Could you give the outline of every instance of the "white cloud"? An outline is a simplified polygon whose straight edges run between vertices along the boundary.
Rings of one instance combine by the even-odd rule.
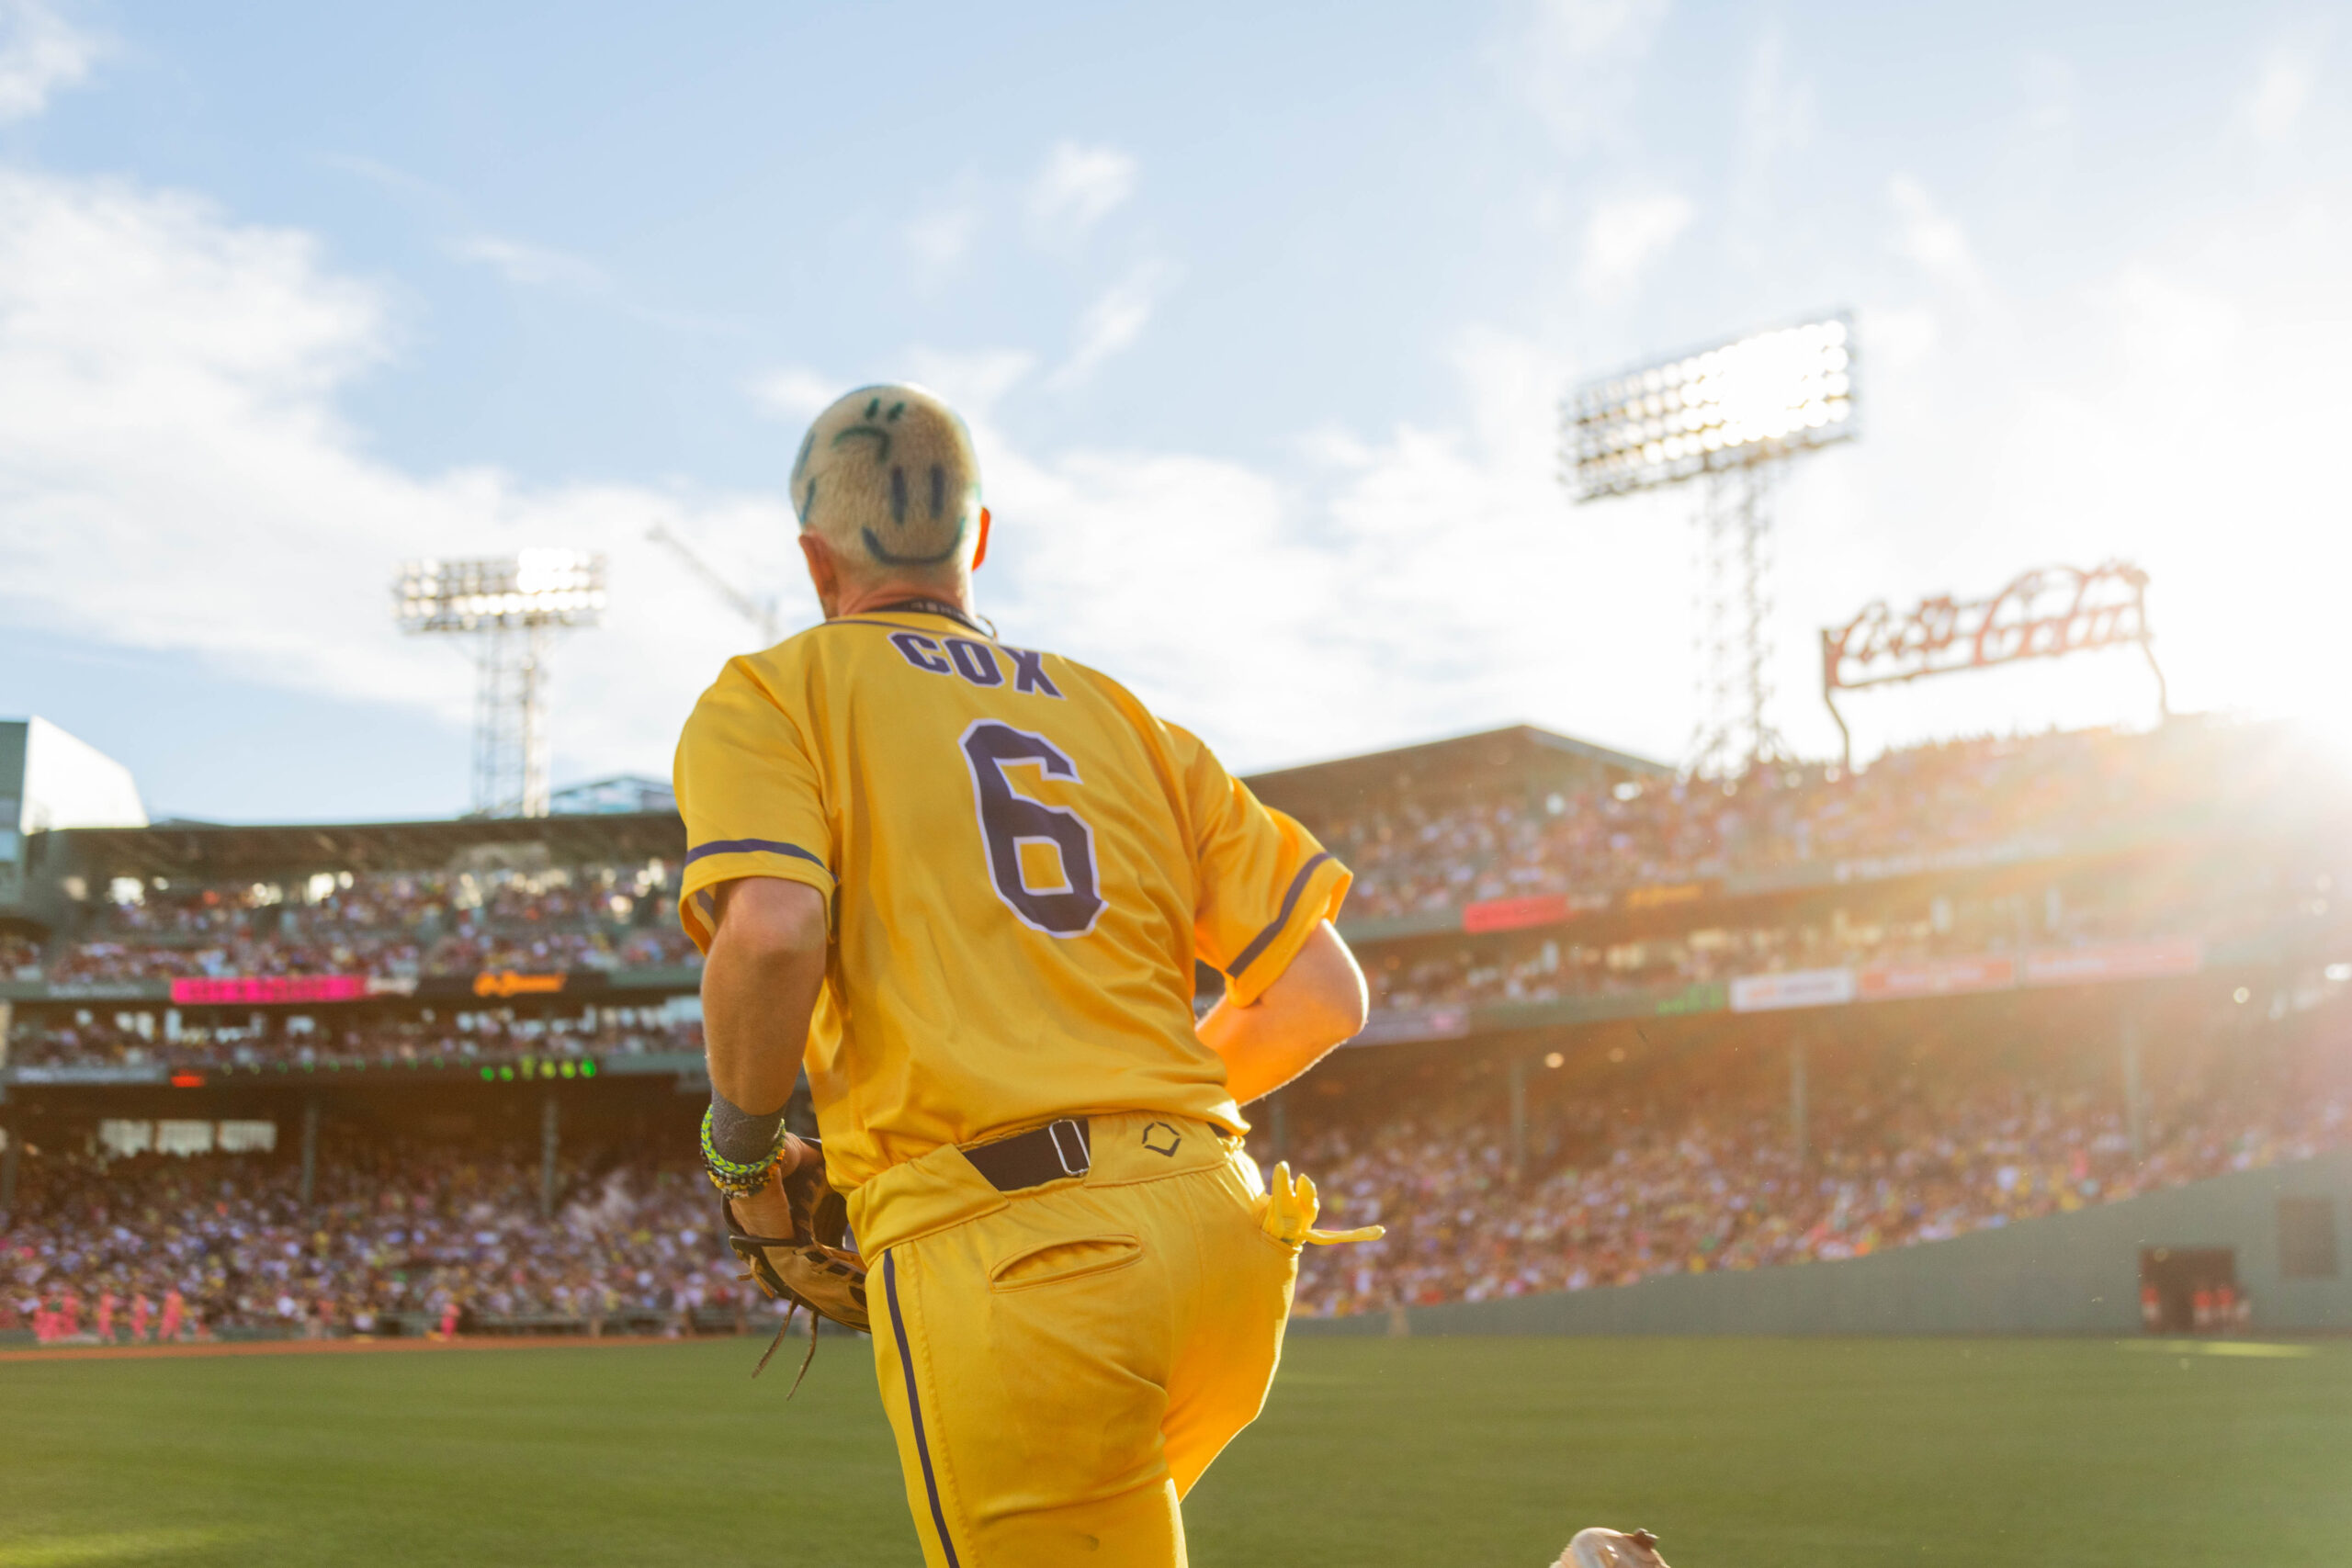
[[[42,0],[6,0],[0,4],[0,121],[31,118],[43,112],[52,93],[83,81],[103,49],[99,39],[73,26]]]
[[[1605,201],[1594,209],[1585,227],[1580,276],[1585,291],[1598,299],[1613,299],[1626,294],[1636,282],[1644,266],[1671,245],[1695,217],[1695,209],[1688,199],[1673,192],[1656,192]]]
[[[770,416],[794,425],[805,424],[854,383],[834,381],[808,367],[793,367],[766,372],[753,378],[747,389],[755,405]]]
[[[980,230],[983,215],[974,183],[967,178],[952,189],[931,196],[904,227],[904,239],[919,272],[933,279],[952,272],[968,254]]]
[[[1517,20],[1492,52],[1499,70],[1564,146],[1572,151],[1625,141],[1629,111],[1639,84],[1639,69],[1668,11],[1668,0],[1535,0],[1518,8]]]
[[[2182,286],[2137,263],[2128,266],[2104,293],[2117,313],[2120,344],[2143,367],[2168,372],[2192,371],[2215,365],[2241,334],[2241,311],[2231,301]]]
[[[490,267],[511,283],[524,287],[559,288],[580,293],[598,293],[608,288],[609,278],[592,262],[561,251],[490,235],[477,235],[451,241],[447,248],[454,257]]]
[[[1784,35],[1777,24],[1767,28],[1751,57],[1741,103],[1741,158],[1755,175],[1768,169],[1781,152],[1804,149],[1811,143],[1817,126],[1812,82],[1791,74]]]
[[[1893,177],[1888,189],[1899,220],[1894,243],[1896,253],[1918,266],[1922,272],[1972,307],[1989,308],[1994,299],[1962,226],[1935,202],[1922,184],[1905,174]]]
[[[1113,147],[1057,142],[1030,186],[1027,201],[1030,217],[1039,235],[1050,239],[1072,239],[1082,235],[1130,198],[1137,180],[1137,164],[1132,156]]]
[[[1029,376],[1037,364],[1036,356],[1023,350],[997,349],[955,354],[920,347],[908,352],[908,378],[935,391],[968,418],[986,417],[1002,399]]]
[[[2038,51],[2030,52],[2018,64],[2017,77],[2023,101],[2019,128],[2030,137],[2046,141],[2072,139],[2079,114],[2081,93],[2079,74],[2069,59]]]
[[[2273,145],[2289,141],[2310,101],[2316,79],[2316,61],[2309,49],[2282,47],[2270,53],[2245,103],[2245,122],[2258,141]]]
[[[1007,393],[1028,377],[1037,364],[1035,356],[1024,351],[1004,349],[951,352],[919,346],[902,352],[897,364],[856,378],[833,377],[806,367],[786,367],[752,378],[746,389],[761,412],[797,429],[851,389],[869,382],[907,380],[939,394],[968,420],[986,417]]]
[[[378,186],[408,197],[420,197],[442,207],[453,205],[456,197],[445,187],[378,159],[345,152],[322,152],[312,155],[312,161],[321,166],[356,176]]]
[[[1605,520],[1572,511],[1556,481],[1553,400],[1569,367],[1508,334],[1472,331],[1453,346],[1464,412],[1458,423],[1366,437],[1327,426],[1312,438],[1324,470],[1305,482],[1285,482],[1250,465],[1195,455],[1142,451],[1027,452],[978,426],[1001,545],[980,584],[987,607],[1008,629],[1110,670],[1174,721],[1203,731],[1239,766],[1269,765],[1532,717],[1618,742],[1674,747],[1686,675],[1676,659],[1626,660],[1615,646],[1627,617],[1670,619],[1682,603],[1679,530],[1640,526],[1644,505]]]
[[[133,647],[176,650],[266,682],[468,716],[470,674],[455,654],[393,632],[385,585],[400,558],[568,544],[608,552],[616,588],[607,628],[569,640],[557,662],[558,750],[581,773],[659,770],[694,694],[752,636],[644,532],[664,520],[731,578],[783,594],[787,626],[811,619],[784,498],[592,482],[533,487],[492,468],[412,474],[373,457],[334,401],[389,349],[382,299],[331,271],[304,235],[234,222],[209,205],[137,186],[0,171],[0,615]],[[1009,636],[1099,663],[1247,768],[1524,718],[1668,757],[1689,733],[1687,495],[1570,508],[1555,481],[1555,397],[1579,368],[1509,332],[1469,332],[1454,343],[1453,412],[1385,431],[1299,421],[1307,460],[1280,469],[1198,452],[1043,446],[1012,439],[1000,408],[1052,378],[1024,352],[907,350],[854,378],[912,374],[970,412],[1001,532],[980,590]],[[1895,265],[1860,294],[1868,434],[1858,446],[1806,462],[1783,493],[1774,660],[1782,729],[1815,752],[1835,742],[1809,683],[1812,633],[1875,597],[1991,589],[2030,565],[2132,554],[2154,572],[2163,656],[2182,707],[2241,701],[2341,715],[2336,664],[2312,646],[2351,566],[2324,462],[2351,409],[2333,367],[2350,354],[2335,271],[2352,241],[2340,217],[2247,209],[2050,299],[1995,299],[1963,221],[1907,179],[1891,188]],[[1858,704],[1864,754],[1890,732],[2032,722],[2052,704],[1987,680]],[[1080,375],[1142,333],[1169,279],[1149,268],[1101,299],[1080,332]],[[852,381],[786,366],[752,382],[752,395],[782,419],[800,420]],[[2144,702],[2144,674],[2123,659],[2085,666],[2119,682],[2103,717]],[[1953,293],[1983,298],[1982,314],[1953,312]]]
[[[0,489],[11,525],[0,536],[0,609],[16,622],[198,658],[251,680],[467,717],[471,675],[454,649],[394,632],[386,587],[400,559],[557,544],[606,551],[615,586],[605,627],[566,641],[555,671],[557,746],[568,772],[658,771],[694,695],[752,635],[645,532],[663,521],[731,578],[782,595],[787,626],[813,619],[781,495],[710,495],[618,484],[525,485],[492,468],[412,475],[373,457],[334,412],[334,399],[387,349],[383,301],[327,270],[305,236],[235,223],[207,205],[143,189],[0,172]],[[989,411],[1034,370],[1019,352],[905,353],[907,369],[967,401],[1004,537],[981,586],[1007,632],[1102,663],[1250,765],[1528,714],[1630,739],[1641,708],[1670,700],[1675,682],[1632,671],[1578,684],[1576,671],[1604,669],[1609,616],[1653,587],[1664,605],[1679,598],[1645,534],[1578,528],[1552,481],[1550,390],[1563,368],[1505,339],[1472,338],[1460,350],[1470,415],[1460,430],[1409,428],[1356,443],[1360,463],[1301,489],[1250,465],[1182,451],[1023,450],[1002,438]],[[805,367],[763,378],[756,394],[777,412],[804,412],[839,387]],[[1545,584],[1541,614],[1510,611],[1527,581]]]
[[[1148,263],[1097,298],[1083,312],[1077,326],[1076,340],[1070,355],[1048,379],[1051,386],[1069,387],[1084,380],[1103,362],[1134,344],[1142,334],[1173,277],[1173,269],[1161,263]]]
[[[708,608],[706,591],[643,537],[650,522],[668,518],[712,556],[784,582],[791,525],[781,498],[709,497],[618,485],[525,486],[492,469],[413,477],[371,457],[334,412],[332,398],[386,352],[385,308],[374,292],[328,273],[306,236],[233,223],[204,203],[131,186],[0,171],[0,491],[10,521],[0,532],[0,602],[10,619],[138,648],[186,652],[266,683],[431,709],[462,725],[469,710],[470,673],[449,649],[400,637],[390,617],[388,586],[398,561],[419,555],[496,554],[536,544],[601,548],[612,558],[615,587],[606,629],[573,637],[557,657],[558,750],[595,771],[658,770],[693,694],[752,634]],[[786,600],[786,614],[812,614],[805,589]]]

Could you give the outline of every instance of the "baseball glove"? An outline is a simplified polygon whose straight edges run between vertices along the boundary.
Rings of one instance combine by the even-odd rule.
[[[768,1297],[787,1303],[785,1319],[753,1374],[763,1371],[800,1308],[861,1332],[871,1331],[865,1285],[866,1267],[857,1254],[845,1248],[847,1217],[845,1201],[828,1183],[821,1149],[814,1140],[793,1140],[797,1162],[779,1179],[789,1205],[793,1234],[786,1236],[761,1236],[747,1232],[736,1217],[731,1200],[722,1192],[719,1201],[729,1245],[747,1268],[738,1278],[754,1281]],[[796,1392],[816,1353],[816,1334],[812,1323],[808,1349],[792,1388]]]

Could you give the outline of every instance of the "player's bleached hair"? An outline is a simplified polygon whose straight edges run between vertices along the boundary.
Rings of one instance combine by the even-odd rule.
[[[825,538],[847,569],[863,574],[925,575],[950,573],[978,545],[980,496],[978,466],[969,434],[960,418],[937,396],[917,386],[899,384],[864,387],[842,397],[819,415],[805,436],[791,475],[791,499],[801,527]]]

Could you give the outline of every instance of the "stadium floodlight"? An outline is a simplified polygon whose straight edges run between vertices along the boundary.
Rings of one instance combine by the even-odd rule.
[[[1578,501],[1592,501],[1772,460],[1852,437],[1856,432],[1851,327],[1838,316],[1753,334],[1707,350],[1589,383],[1572,394],[1568,409],[1571,474]]]
[[[1764,632],[1770,485],[1788,458],[1857,435],[1854,334],[1849,316],[1838,311],[1807,319],[1590,381],[1573,390],[1563,405],[1563,479],[1579,503],[1700,479],[1709,481],[1697,519],[1701,536],[1700,717],[1687,766],[1692,773],[1735,773],[1785,754],[1786,748],[1769,723]]]
[[[536,625],[563,627],[596,626],[606,602],[604,557],[566,549],[526,549],[511,558],[446,560],[429,558],[404,563],[395,587],[399,625],[405,632],[474,632],[494,628],[522,628]]]
[[[451,560],[430,558],[404,562],[393,585],[396,621],[409,634],[464,635],[474,638],[479,674],[474,743],[474,807],[481,815],[546,816],[549,810],[549,733],[547,718],[548,660],[556,632],[598,626],[606,603],[605,558],[584,551],[543,548],[524,550],[513,557]]]

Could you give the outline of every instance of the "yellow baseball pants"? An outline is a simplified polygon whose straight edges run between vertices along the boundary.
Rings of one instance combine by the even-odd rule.
[[[1296,1248],[1265,1234],[1254,1213],[1261,1179],[1235,1139],[1192,1120],[1127,1113],[1091,1117],[1091,1167],[1084,1176],[1001,1194],[951,1146],[879,1175],[852,1196],[853,1229],[868,1261],[876,1370],[926,1562],[933,1568],[1168,1568],[1186,1562],[1179,1502],[1230,1438],[1258,1415],[1275,1370],[1295,1278]]]

